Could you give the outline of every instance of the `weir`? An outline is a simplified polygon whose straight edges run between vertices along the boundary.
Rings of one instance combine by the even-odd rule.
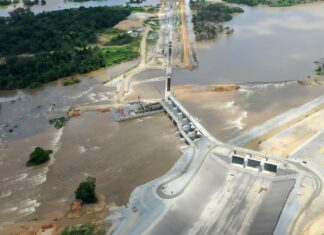
[[[160,106],[158,109],[143,109],[140,113],[133,110],[134,103],[130,103],[127,107],[121,109],[121,111],[117,109],[112,109],[116,121],[122,121],[151,115],[164,111],[177,128],[180,136],[187,144],[192,146],[197,150],[201,151],[199,143],[199,139],[207,139],[208,142],[215,146],[222,146],[226,148],[230,154],[228,154],[229,164],[240,166],[246,169],[256,170],[259,172],[271,173],[275,175],[283,169],[282,159],[281,161],[276,157],[266,154],[243,148],[236,146],[226,144],[218,140],[213,136],[203,127],[199,121],[195,119],[177,99],[173,95],[171,90],[172,74],[173,37],[173,30],[174,18],[169,15],[168,32],[168,37],[165,46],[165,51],[167,51],[166,58],[165,89],[164,96],[158,103]],[[157,106],[157,103],[148,103],[146,105],[150,106],[154,105]]]
[[[256,152],[234,146],[228,145],[216,139],[199,123],[171,93],[172,69],[172,24],[169,23],[169,37],[167,45],[167,62],[165,82],[165,92],[164,99],[160,101],[162,107],[167,115],[176,126],[180,136],[184,139],[187,144],[192,145],[196,148],[198,148],[197,141],[203,137],[208,139],[212,143],[216,145],[223,145],[232,152],[229,155],[229,163],[234,165],[241,166],[246,169],[256,170],[260,173],[267,173],[273,175],[277,175],[279,169],[283,162],[276,160],[269,160],[269,156],[261,153],[256,153]]]
[[[207,137],[211,142],[218,143],[222,143],[215,139],[200,123],[193,118],[190,114],[176,99],[171,93],[166,99],[160,102],[164,110],[167,115],[177,127],[181,137],[183,137],[188,144],[195,144],[195,141],[199,140],[203,136]]]

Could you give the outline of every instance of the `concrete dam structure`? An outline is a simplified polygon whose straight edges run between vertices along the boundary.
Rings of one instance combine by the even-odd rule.
[[[263,171],[270,173],[277,174],[278,170],[278,165],[275,163],[267,161],[270,159],[262,157],[255,158],[252,154],[248,154],[242,155],[238,153],[238,152],[234,150],[230,155],[231,161],[232,164],[236,164],[241,166],[245,168],[249,167],[257,169],[260,172],[265,172]]]
[[[169,24],[169,35],[166,73],[165,78],[165,92],[164,97],[160,102],[163,110],[177,128],[180,136],[189,145],[183,150],[183,154],[175,164],[166,174],[135,189],[132,193],[126,207],[119,208],[112,212],[107,220],[113,224],[112,234],[119,235],[172,235],[247,234],[269,235],[276,234],[276,228],[282,212],[290,193],[296,181],[296,172],[287,168],[286,163],[277,157],[226,144],[218,140],[207,131],[185,108],[172,94],[171,88],[172,74],[172,24]]]
[[[164,111],[177,128],[180,135],[189,146],[183,150],[183,155],[169,172],[157,179],[135,189],[131,196],[127,207],[119,209],[107,220],[116,224],[112,234],[123,234],[140,235],[144,234],[159,235],[184,235],[191,234],[196,235],[207,234],[258,234],[269,235],[274,233],[287,199],[296,181],[296,172],[288,169],[280,159],[258,152],[225,144],[213,137],[181,104],[170,92],[166,98],[160,101]]]

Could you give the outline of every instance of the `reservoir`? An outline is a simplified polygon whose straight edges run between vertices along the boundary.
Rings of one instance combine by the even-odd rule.
[[[276,8],[264,7],[251,7],[241,6],[245,12],[234,16],[232,21],[224,24],[234,29],[234,33],[230,35],[219,35],[215,41],[201,42],[195,43],[195,51],[198,61],[198,67],[192,71],[184,70],[177,70],[174,74],[174,85],[197,84],[234,83],[263,82],[273,82],[295,80],[302,79],[314,73],[315,66],[314,62],[322,57],[324,53],[324,46],[323,42],[324,34],[324,3],[311,4],[291,7]]]

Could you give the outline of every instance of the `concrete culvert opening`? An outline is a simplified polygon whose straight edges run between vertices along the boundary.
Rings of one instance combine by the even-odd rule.
[[[261,164],[261,162],[256,160],[250,159],[248,159],[247,166],[255,168],[259,168]]]
[[[266,163],[264,165],[264,169],[265,171],[269,171],[272,172],[277,173],[277,165]]]
[[[232,159],[232,163],[237,164],[244,165],[244,158],[235,156],[233,156]]]

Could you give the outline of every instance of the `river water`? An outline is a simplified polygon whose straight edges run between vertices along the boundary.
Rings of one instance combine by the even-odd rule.
[[[138,61],[134,60],[109,68],[78,76],[82,82],[75,85],[64,87],[61,81],[52,82],[37,89],[12,91],[0,91],[0,228],[15,222],[30,215],[38,217],[59,208],[65,210],[72,199],[75,183],[80,181],[87,173],[98,177],[98,186],[107,197],[113,197],[113,201],[118,204],[125,204],[130,193],[136,186],[161,175],[170,168],[179,155],[178,147],[172,143],[180,143],[180,139],[175,135],[176,130],[164,115],[153,119],[122,124],[118,124],[113,120],[110,112],[103,114],[89,114],[69,120],[64,128],[57,130],[49,124],[48,120],[55,117],[66,116],[67,112],[72,106],[111,103],[116,93],[116,86],[103,86],[102,83],[119,74],[124,72],[137,65]],[[47,164],[33,169],[25,167],[30,152],[37,146],[53,150],[52,160]],[[132,166],[142,165],[134,168],[132,177],[122,176],[125,167],[133,161]],[[151,164],[162,156],[164,161],[159,161],[158,165],[147,167],[137,172],[140,168]],[[118,146],[117,142],[125,142],[129,141],[128,148],[123,150],[123,144]],[[152,156],[154,148],[149,152],[150,146],[155,146],[159,153]],[[97,175],[99,167],[104,167],[105,171]],[[154,138],[146,136],[153,132],[158,134]],[[142,138],[151,140],[140,144]],[[134,140],[133,135],[139,136],[138,140]],[[87,159],[93,164],[84,164]],[[54,196],[55,192],[59,192],[60,197]],[[97,159],[95,164],[91,158]],[[119,182],[124,184],[119,188]],[[112,178],[121,175],[118,179]],[[64,180],[68,176],[70,180]],[[84,160],[80,161],[82,155]],[[161,141],[163,137],[166,141]],[[5,232],[0,234],[9,234]]]
[[[32,90],[6,91],[0,91],[0,234],[9,234],[7,230],[2,231],[3,228],[19,221],[34,218],[40,219],[54,211],[65,213],[74,197],[73,193],[77,184],[88,175],[97,177],[98,193],[104,194],[110,203],[121,205],[126,203],[129,195],[136,186],[142,184],[163,174],[172,166],[180,154],[181,139],[176,136],[176,129],[168,119],[163,115],[122,123],[118,123],[114,121],[110,112],[104,113],[87,113],[69,120],[64,128],[57,130],[48,123],[49,119],[65,115],[70,108],[79,105],[108,104],[114,100],[116,93],[116,86],[103,86],[103,82],[134,67],[139,62],[135,60],[109,68],[78,76],[82,82],[65,88],[60,80]],[[26,168],[25,164],[30,153],[37,145],[54,151],[50,162],[39,167],[33,168]]]
[[[115,94],[115,87],[102,87],[102,82],[134,66],[138,62],[134,61],[107,70],[105,69],[81,76],[81,83],[70,87],[63,87],[59,81],[44,86],[40,89],[4,92],[0,93],[0,227],[33,216],[38,218],[56,208],[65,208],[73,198],[73,191],[77,183],[89,174],[98,178],[98,189],[106,194],[110,201],[121,204],[126,202],[130,192],[138,185],[159,176],[169,169],[179,156],[180,139],[175,135],[175,129],[166,117],[161,115],[121,124],[114,123],[110,113],[102,114],[93,113],[70,120],[64,129],[56,130],[48,124],[48,119],[63,115],[73,105],[109,103]],[[312,73],[315,67],[313,61],[324,55],[324,4],[312,4],[310,5],[278,9],[263,7],[250,8],[244,7],[245,13],[236,16],[228,25],[236,30],[231,36],[221,36],[215,41],[196,44],[196,52],[199,62],[198,68],[192,71],[175,70],[173,85],[229,83],[234,82],[242,83],[251,82],[270,82],[301,79]],[[304,87],[293,82],[281,85],[266,87],[247,87],[238,93],[178,93],[178,97],[191,112],[219,139],[228,140],[245,129],[283,112],[288,108],[296,107],[324,93],[322,86]],[[160,78],[166,73],[160,70],[150,70],[138,74],[134,79],[134,85],[130,93],[130,99],[135,99],[139,96],[153,99],[162,97],[164,81]],[[38,145],[55,150],[53,159],[47,166],[28,170],[24,165],[32,149]],[[80,3],[65,3],[61,0],[49,0],[47,5],[32,7],[35,12],[78,6],[84,4],[96,5],[113,3],[119,5],[119,1],[110,0]],[[7,11],[1,10],[0,14],[7,14]]]
[[[324,56],[324,46],[323,42],[324,34],[324,3],[311,4],[284,8],[254,7],[242,7],[245,12],[234,16],[233,20],[225,24],[236,31],[230,36],[221,35],[214,41],[196,43],[195,50],[199,63],[198,67],[192,71],[176,70],[174,74],[174,85],[193,84],[237,83],[258,82],[270,82],[302,79],[313,73],[315,66],[314,61],[319,59]]]
[[[31,7],[31,9],[34,13],[38,13],[46,11],[52,11],[64,9],[83,7],[88,7],[107,6],[116,6],[120,5],[124,6],[128,2],[130,1],[126,0],[98,0],[81,2],[77,2],[62,0],[47,0],[47,3],[44,5],[35,5]],[[145,1],[141,4],[136,4],[136,6],[146,6],[155,5],[159,3],[159,0],[148,0],[146,1]],[[10,11],[15,10],[14,6],[11,6],[7,9],[0,9],[0,16],[8,16]],[[18,7],[22,7],[21,3],[20,5],[15,6]]]

